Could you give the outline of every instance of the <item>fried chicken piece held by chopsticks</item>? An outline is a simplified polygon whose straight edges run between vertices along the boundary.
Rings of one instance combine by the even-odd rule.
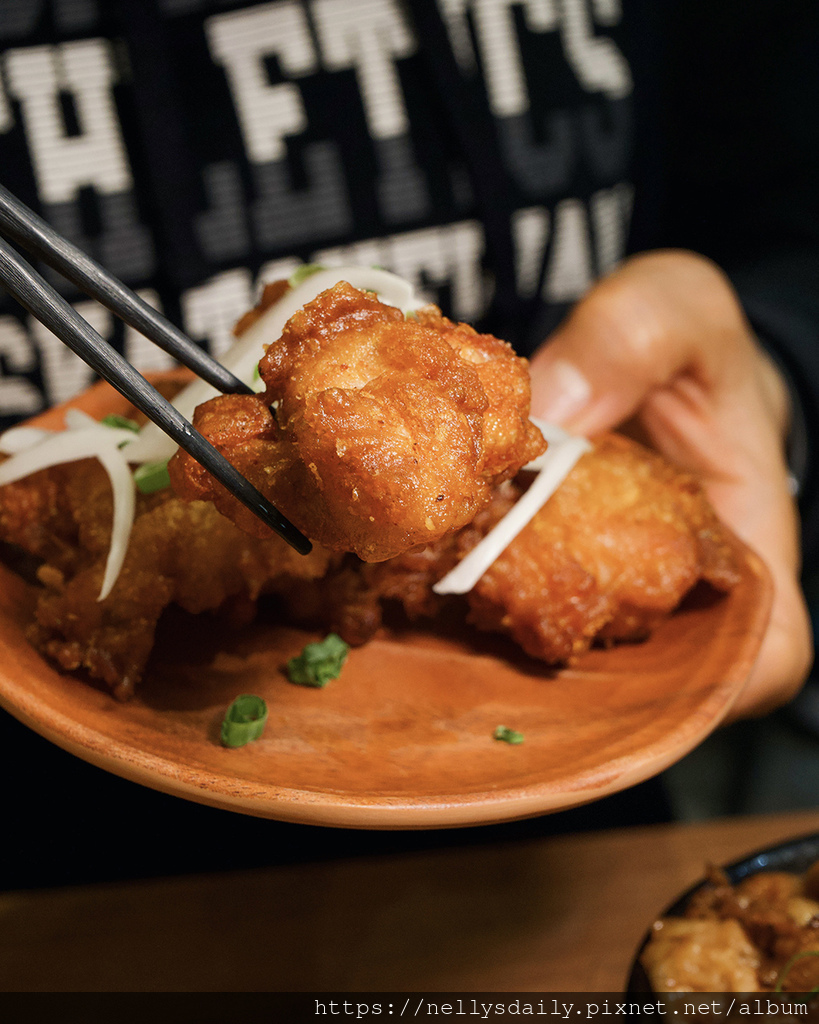
[[[279,340],[270,345],[258,369],[267,388],[263,397],[225,395],[199,407],[193,423],[309,538],[334,551],[353,552],[366,561],[380,561],[432,542],[465,526],[489,501],[493,489],[545,449],[541,434],[529,421],[529,367],[506,343],[445,319],[434,306],[410,316],[343,282],[324,292],[289,319]],[[219,510],[253,533],[260,526],[182,452],[171,463],[172,484],[180,497],[213,499]]]

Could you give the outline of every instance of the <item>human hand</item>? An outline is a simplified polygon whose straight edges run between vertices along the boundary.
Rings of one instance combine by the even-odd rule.
[[[707,259],[685,251],[662,251],[635,256],[594,287],[532,359],[532,414],[590,436],[631,422],[655,449],[683,468],[699,476],[717,513],[766,563],[773,577],[774,597],[770,622],[757,660],[745,688],[731,712],[731,718],[766,713],[796,695],[810,667],[812,651],[809,621],[798,578],[800,563],[798,514],[790,491],[784,446],[789,414],[787,389],[777,368],[757,343],[731,286],[721,271]]]

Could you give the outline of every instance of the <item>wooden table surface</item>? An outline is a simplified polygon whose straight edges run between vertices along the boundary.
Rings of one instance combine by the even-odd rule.
[[[701,875],[705,861],[726,862],[767,844],[819,829],[819,811],[581,834],[484,846],[456,847],[382,857],[274,867],[233,874],[205,875],[0,895],[0,991],[210,991],[383,992],[387,991],[498,992],[622,991],[635,947],[656,913]]]

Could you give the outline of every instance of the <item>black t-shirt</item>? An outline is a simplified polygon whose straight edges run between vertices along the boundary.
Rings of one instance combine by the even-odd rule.
[[[254,4],[208,0],[102,3],[56,0],[51,4],[4,4],[0,27],[4,92],[0,97],[0,164],[5,184],[132,287],[143,290],[189,333],[217,355],[229,344],[232,323],[254,302],[260,282],[289,274],[299,262],[378,264],[409,278],[458,319],[481,321],[497,288],[501,319],[495,326],[522,346],[534,303],[564,308],[624,256],[632,206],[633,84],[619,1],[512,4],[401,4],[394,0],[278,0]],[[7,301],[0,322],[0,350],[4,357],[0,410],[9,419],[65,398],[89,381],[90,372]],[[84,300],[81,307],[140,366],[163,359]]]

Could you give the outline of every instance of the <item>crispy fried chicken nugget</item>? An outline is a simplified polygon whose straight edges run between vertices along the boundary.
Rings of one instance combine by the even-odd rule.
[[[727,592],[739,580],[734,557],[724,530],[695,479],[652,452],[622,436],[610,435],[600,440],[580,461],[551,499],[486,572],[468,596],[471,620],[481,628],[509,633],[527,653],[552,663],[569,663],[596,641],[638,640],[647,637],[658,622],[672,612],[699,579]]]
[[[167,490],[151,495],[140,495],[125,562],[112,591],[104,601],[98,601],[111,534],[112,496],[108,478],[96,460],[84,460],[42,471],[0,490],[0,538],[42,559],[34,622],[28,631],[32,643],[66,670],[83,670],[107,686],[118,699],[129,699],[140,680],[152,649],[159,617],[171,603],[193,614],[226,609],[232,604],[251,606],[261,594],[286,587],[292,578],[323,577],[328,569],[330,553],[316,547],[307,557],[299,555],[275,534],[265,539],[250,538],[207,502],[184,502]]]
[[[601,439],[578,463],[564,483],[465,596],[469,620],[480,629],[509,634],[529,655],[552,664],[571,664],[595,642],[641,640],[676,607],[698,581],[705,580],[718,590],[728,591],[738,579],[733,552],[726,535],[695,479],[626,437],[612,435]],[[465,529],[432,545],[386,562],[360,568],[366,591],[380,600],[398,600],[411,618],[433,617],[453,598],[438,597],[431,588],[502,519],[525,489],[522,477],[497,487],[490,502]],[[373,619],[372,600],[368,605],[360,594],[346,618],[336,618],[338,628],[356,637]]]
[[[538,430],[528,420],[530,391],[527,364],[502,341],[448,321],[432,306],[414,318],[343,282],[321,294],[292,317],[259,364],[266,390],[263,401],[252,397],[217,398],[198,409],[194,424],[309,537],[331,550],[353,552],[366,561],[380,561],[434,541],[466,525],[489,500],[493,488],[546,448]],[[183,497],[208,497],[245,528],[257,527],[181,453],[172,464],[173,485]],[[241,416],[238,429],[229,425]]]

